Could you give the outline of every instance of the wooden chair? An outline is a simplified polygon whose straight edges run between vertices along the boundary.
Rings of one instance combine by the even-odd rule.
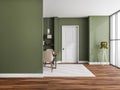
[[[51,72],[52,72],[54,67],[53,68],[54,64],[54,59],[56,55],[54,51],[52,50],[54,49],[49,49],[45,50],[43,54],[43,59],[44,65],[45,67],[46,63],[48,64],[49,63],[51,68]]]

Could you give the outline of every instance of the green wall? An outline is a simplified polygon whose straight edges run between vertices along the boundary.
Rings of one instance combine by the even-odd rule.
[[[89,44],[90,42],[89,47],[89,58],[90,62],[99,62],[103,59],[102,58],[101,56],[103,55],[100,55],[101,50],[100,49],[100,42],[105,41],[107,41],[109,45],[109,16],[90,16],[89,19]],[[108,60],[106,62],[110,61],[109,60],[109,49],[107,50],[107,54]]]
[[[0,0],[0,73],[42,73],[42,37],[43,39],[42,32],[42,0]]]
[[[89,34],[88,25],[89,27],[88,22],[88,18],[58,18],[56,17],[54,21],[55,27],[54,25],[55,30],[54,28],[55,34],[55,49],[57,53],[57,60],[62,60],[62,39],[61,41],[62,37],[62,25],[79,25],[79,60],[83,60],[81,61],[85,60],[89,60],[89,40],[88,42],[89,38]]]
[[[44,18],[44,35],[43,33],[44,38],[43,38],[45,42],[44,49],[44,50],[48,48],[50,48],[54,49],[54,18]],[[47,31],[48,27],[50,30],[50,34],[52,35],[52,39],[47,39]]]
[[[47,29],[49,26],[50,30],[50,34],[52,34],[53,36],[54,32],[54,18],[44,18],[44,34],[47,34]]]
[[[60,48],[61,49],[59,44],[60,44],[59,35],[59,31],[58,27],[59,29],[59,24],[58,17],[55,17],[54,20],[54,47],[55,51],[57,54],[56,60],[62,60],[60,58],[61,52]]]

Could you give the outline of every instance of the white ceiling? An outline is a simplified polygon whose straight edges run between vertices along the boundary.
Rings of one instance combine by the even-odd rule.
[[[59,17],[79,17],[94,16],[106,15],[110,15],[119,10],[120,10],[120,0],[43,0],[43,16],[46,17],[56,17],[54,16]]]

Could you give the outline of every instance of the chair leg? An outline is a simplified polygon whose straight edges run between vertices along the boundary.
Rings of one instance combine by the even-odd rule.
[[[53,66],[54,66],[53,62],[49,63],[51,64],[51,72],[53,72]]]
[[[46,66],[46,62],[43,63],[44,67]]]

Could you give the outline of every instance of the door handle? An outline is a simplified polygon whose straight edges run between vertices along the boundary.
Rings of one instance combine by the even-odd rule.
[[[64,50],[64,48],[61,49]]]

